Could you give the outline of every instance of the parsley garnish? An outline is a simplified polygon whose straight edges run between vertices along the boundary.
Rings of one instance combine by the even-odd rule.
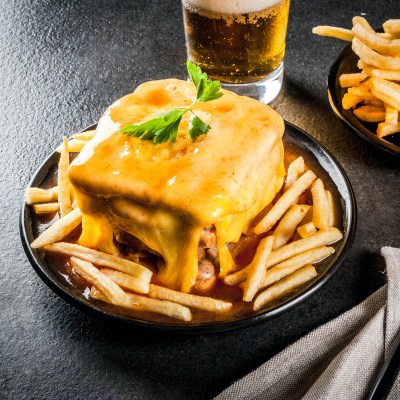
[[[193,111],[193,107],[199,102],[205,102],[214,100],[219,98],[223,95],[220,89],[220,82],[210,80],[205,72],[201,71],[200,67],[188,60],[187,63],[187,70],[197,90],[196,100],[188,108],[176,108],[170,111],[160,114],[154,115],[154,118],[143,123],[135,124],[129,124],[119,131],[130,136],[137,137],[143,140],[151,140],[155,143],[167,142],[168,140],[175,141],[177,136],[179,126],[183,115],[188,112],[192,114],[189,125],[189,129],[188,136],[191,141],[195,141],[199,136],[207,133],[211,127],[199,118]]]

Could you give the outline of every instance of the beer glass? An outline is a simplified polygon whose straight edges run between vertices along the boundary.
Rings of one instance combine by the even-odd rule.
[[[224,88],[231,90],[241,95],[246,95],[257,99],[265,103],[271,102],[279,93],[282,85],[283,73],[283,61],[290,0],[182,0],[183,17],[188,58],[195,63],[212,78],[220,80]]]

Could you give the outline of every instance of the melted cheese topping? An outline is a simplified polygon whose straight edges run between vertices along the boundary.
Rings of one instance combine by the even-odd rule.
[[[284,176],[282,135],[284,128],[283,120],[275,111],[255,100],[224,91],[223,97],[217,100],[196,105],[195,113],[211,126],[211,130],[193,143],[187,137],[189,113],[185,114],[180,126],[177,141],[155,144],[118,133],[120,129],[128,124],[141,122],[153,115],[175,107],[188,106],[195,100],[196,92],[193,83],[171,79],[147,82],[109,107],[99,122],[95,138],[86,145],[69,169],[69,176],[74,189],[78,205],[83,213],[83,231],[79,242],[83,245],[111,253],[116,253],[113,230],[127,231],[164,257],[165,265],[157,274],[157,278],[168,287],[189,292],[197,277],[197,249],[201,230],[208,225],[215,225],[221,264],[220,273],[224,275],[233,269],[234,265],[226,243],[237,241],[256,215],[269,204],[282,185]]]

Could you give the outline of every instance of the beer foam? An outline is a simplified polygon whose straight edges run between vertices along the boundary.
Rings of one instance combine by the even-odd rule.
[[[282,0],[184,0],[185,5],[190,7],[190,5],[199,8],[216,13],[237,14],[246,14],[261,11],[273,6]]]

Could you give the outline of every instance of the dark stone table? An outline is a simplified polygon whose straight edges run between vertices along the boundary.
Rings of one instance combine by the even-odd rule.
[[[169,77],[186,78],[184,66],[186,58],[180,4],[179,0],[3,0],[0,5],[1,125],[0,224],[0,397],[9,399],[207,399],[305,334],[360,302],[384,283],[384,267],[379,249],[386,245],[400,246],[400,160],[377,150],[356,136],[335,117],[328,104],[326,88],[327,71],[344,42],[312,36],[311,28],[319,23],[350,27],[352,16],[364,13],[374,27],[391,17],[400,16],[399,0],[373,1],[293,1],[287,40],[286,72],[283,91],[272,105],[289,121],[306,130],[332,151],[346,171],[354,188],[359,208],[359,219],[355,243],[346,261],[333,278],[320,292],[295,309],[269,322],[238,331],[201,336],[174,336],[113,325],[82,313],[59,298],[42,282],[31,267],[23,252],[18,233],[18,215],[23,199],[23,191],[33,173],[43,160],[59,143],[62,135],[69,135],[95,122],[109,104],[146,80]]]

